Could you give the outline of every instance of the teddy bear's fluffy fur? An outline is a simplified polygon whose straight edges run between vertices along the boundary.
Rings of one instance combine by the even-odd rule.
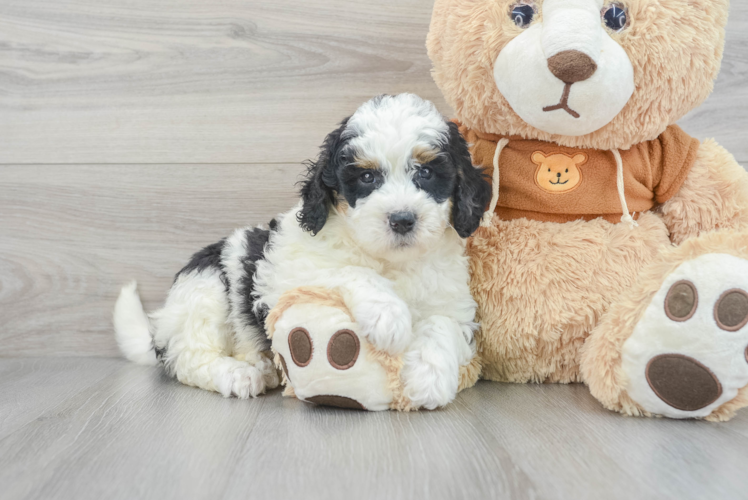
[[[473,292],[478,302],[481,327],[477,342],[484,379],[517,382],[585,382],[605,407],[635,416],[652,414],[626,395],[628,377],[621,369],[622,348],[668,275],[680,264],[704,254],[715,253],[748,258],[748,176],[731,155],[711,139],[702,143],[687,179],[673,198],[640,216],[636,228],[599,219],[560,224],[522,219],[507,221],[494,219],[489,227],[481,227],[469,243]],[[427,44],[435,79],[463,127],[483,133],[546,141],[569,147],[620,151],[656,138],[709,95],[720,67],[729,0],[626,0],[631,25],[620,33],[608,33],[626,52],[634,68],[635,92],[614,120],[595,132],[579,136],[553,134],[537,129],[519,117],[497,87],[493,67],[503,48],[523,32],[508,15],[518,0],[437,0]],[[691,415],[716,420],[730,419],[735,410],[748,404],[748,394],[743,387],[734,398],[707,414]],[[537,21],[542,23],[543,1],[537,1]]]
[[[703,144],[691,173],[677,196],[662,206],[659,213],[646,213],[639,218],[636,232],[625,225],[611,224],[601,219],[558,224],[526,220],[498,221],[490,228],[480,228],[467,247],[471,256],[472,290],[478,301],[482,330],[478,338],[484,377],[493,380],[517,382],[581,382],[579,348],[612,302],[633,285],[642,271],[670,241],[677,244],[710,229],[738,229],[748,226],[748,184],[745,180],[745,172],[725,150],[710,140]]]

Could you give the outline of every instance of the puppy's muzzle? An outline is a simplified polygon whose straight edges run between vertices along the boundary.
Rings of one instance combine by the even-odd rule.
[[[412,231],[416,224],[416,216],[411,212],[396,212],[389,215],[389,224],[392,231],[400,235],[404,235]]]

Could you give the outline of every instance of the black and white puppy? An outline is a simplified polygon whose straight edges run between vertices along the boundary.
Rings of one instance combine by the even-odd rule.
[[[468,364],[476,352],[473,339],[476,304],[469,291],[469,274],[464,239],[477,229],[492,189],[482,173],[472,165],[466,143],[453,123],[447,122],[431,103],[411,94],[380,96],[366,103],[327,137],[318,160],[310,163],[298,207],[272,221],[268,229],[253,228],[237,230],[232,236],[198,252],[187,266],[178,273],[163,308],[148,316],[144,312],[133,283],[123,289],[113,315],[120,350],[131,360],[146,364],[160,363],[182,383],[247,399],[279,384],[278,375],[270,359],[264,319],[285,292],[298,287],[322,287],[339,291],[366,338],[379,350],[403,355],[402,381],[413,406],[432,409],[449,403],[457,393],[459,367]]]

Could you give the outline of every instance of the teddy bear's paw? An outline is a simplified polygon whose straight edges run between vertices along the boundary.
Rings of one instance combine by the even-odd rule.
[[[360,304],[352,311],[362,328],[362,332],[377,350],[381,350],[393,355],[401,354],[412,341],[412,320],[410,311],[405,302],[398,297],[390,294],[372,292],[365,303]]]
[[[360,332],[360,326],[353,321],[348,312],[339,308],[316,304],[300,304],[290,307],[276,323],[272,343],[273,350],[278,354],[278,360],[289,384],[293,387],[294,393],[298,399],[319,405],[376,411],[389,409],[393,398],[386,369],[371,354],[372,346]]]
[[[706,418],[722,406],[738,397],[738,392],[748,384],[748,261],[726,254],[706,254],[682,264],[667,278],[631,335],[622,346],[622,367],[628,378],[626,390],[629,396],[647,412],[672,418]]]

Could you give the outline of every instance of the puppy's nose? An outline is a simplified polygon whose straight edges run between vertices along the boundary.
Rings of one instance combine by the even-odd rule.
[[[392,230],[396,233],[403,235],[413,230],[416,222],[416,216],[411,212],[396,212],[389,215],[389,224]]]
[[[597,64],[588,56],[582,52],[575,50],[567,50],[559,53],[548,59],[548,66],[553,75],[565,83],[570,84],[584,81],[593,76],[597,69]]]

